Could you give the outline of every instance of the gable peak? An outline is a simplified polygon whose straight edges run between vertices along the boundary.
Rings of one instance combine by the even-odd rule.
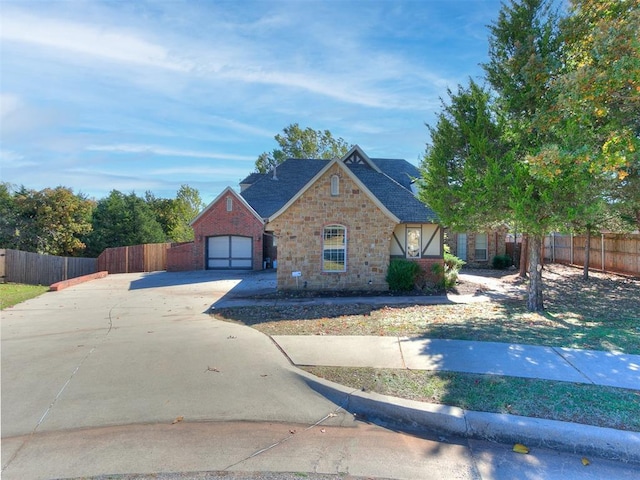
[[[353,146],[342,159],[342,163],[346,165],[365,165],[377,171],[380,171],[377,166],[359,146],[355,144],[354,148]]]

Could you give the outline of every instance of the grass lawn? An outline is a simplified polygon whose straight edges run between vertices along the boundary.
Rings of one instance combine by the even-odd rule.
[[[352,335],[415,336],[429,338],[488,341],[625,352],[631,354],[640,354],[640,280],[613,275],[593,272],[589,281],[582,281],[580,269],[556,265],[546,265],[543,274],[546,311],[542,314],[527,312],[524,297],[526,286],[514,275],[504,275],[501,280],[513,288],[516,293],[506,301],[426,306],[411,305],[376,308],[368,304],[305,306],[284,303],[271,308],[249,307],[216,310],[215,315],[219,319],[242,323],[270,335]],[[640,431],[640,391],[597,386],[507,377],[443,372],[316,367],[307,369],[313,374],[352,387],[400,397],[455,406],[471,410],[522,415]],[[460,293],[474,292],[479,285],[460,284]]]
[[[0,310],[13,306],[21,302],[36,297],[49,290],[49,286],[39,286],[10,283],[0,284]]]
[[[413,305],[376,308],[368,304],[305,306],[284,303],[267,309],[263,307],[249,307],[218,309],[215,314],[220,319],[239,322],[271,335],[351,335],[418,336],[428,338],[489,341],[610,351],[614,350],[634,354],[640,354],[640,280],[592,272],[590,281],[581,280],[581,270],[559,265],[547,265],[544,272],[546,313],[528,313],[524,299],[525,285],[521,285],[521,297],[516,296],[506,301],[422,306]],[[503,277],[504,282],[517,282],[516,274]]]
[[[432,372],[409,370],[332,367],[304,367],[307,371],[317,376],[355,389],[419,401],[454,406],[469,410],[517,415],[578,423],[625,430],[640,431],[640,391],[565,382],[451,372]]]

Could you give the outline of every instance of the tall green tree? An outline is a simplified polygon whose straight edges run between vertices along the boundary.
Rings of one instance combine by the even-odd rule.
[[[167,199],[155,197],[152,192],[146,192],[145,199],[153,211],[156,216],[157,221],[160,223],[167,238],[175,242],[184,242],[193,240],[194,236],[193,230],[190,225],[191,222],[205,206],[201,198],[198,190],[187,185],[182,185],[178,191],[175,199]]]
[[[468,87],[459,86],[456,94],[448,90],[449,102],[442,101],[442,106],[435,127],[428,126],[431,138],[422,163],[423,185],[419,193],[420,198],[437,212],[444,223],[461,230],[477,230],[489,227],[494,223],[505,221],[508,204],[507,192],[511,183],[511,166],[502,137],[502,129],[495,114],[491,94],[471,79]]]
[[[17,248],[16,243],[16,230],[17,226],[16,222],[17,212],[15,203],[10,184],[2,181],[0,184],[0,247],[5,248]]]
[[[7,246],[27,251],[45,254],[74,256],[83,253],[85,246],[81,238],[91,231],[91,214],[94,203],[81,194],[74,194],[70,188],[60,186],[53,189],[49,188],[38,191],[21,187],[9,198],[10,194],[5,184],[0,201],[2,209],[10,216],[2,221],[2,242]]]
[[[558,130],[558,142],[562,144],[570,142],[579,147],[573,149],[575,161],[589,162],[592,175],[605,179],[605,194],[622,215],[636,228],[640,227],[640,35],[640,3],[636,0],[572,0],[569,14],[561,24],[565,70],[553,81],[556,109],[543,116],[543,121]]]
[[[256,161],[255,166],[257,172],[266,173],[282,162],[289,158],[304,158],[327,159],[339,158],[345,155],[352,146],[340,137],[335,139],[329,130],[314,130],[309,127],[302,129],[295,123],[283,128],[283,134],[278,134],[274,137],[280,147],[270,152],[263,152]]]
[[[106,198],[99,200],[93,214],[92,222],[93,230],[87,237],[86,242],[88,255],[97,256],[105,249],[111,247],[127,246],[148,243],[158,243],[166,241],[166,236],[152,209],[144,199],[139,197],[133,192],[126,195],[114,189]]]
[[[496,97],[491,104],[476,92],[473,102],[460,102],[478,87],[473,86],[451,99],[451,108],[444,116],[463,119],[455,122],[439,122],[432,134],[432,144],[427,150],[425,158],[425,199],[432,202],[439,192],[446,197],[449,192],[437,184],[435,173],[428,173],[433,164],[438,142],[464,146],[455,151],[472,170],[461,177],[455,173],[456,161],[438,175],[446,175],[463,195],[463,202],[458,202],[456,216],[449,216],[445,205],[435,209],[444,211],[443,219],[451,221],[453,228],[468,222],[477,224],[484,217],[488,223],[501,216],[505,220],[514,222],[528,238],[529,287],[527,305],[530,311],[543,311],[541,251],[543,236],[554,228],[572,220],[576,215],[576,193],[588,187],[588,162],[575,162],[573,156],[555,143],[555,137],[540,113],[555,109],[552,87],[555,76],[563,71],[562,42],[559,30],[559,19],[547,0],[519,0],[503,5],[496,21],[490,26],[489,45],[489,62],[483,65],[487,80]],[[491,122],[492,129],[480,128],[491,116],[491,110],[496,120]],[[482,150],[475,145],[485,146],[485,155],[478,155]],[[486,164],[478,163],[477,158],[483,158]]]

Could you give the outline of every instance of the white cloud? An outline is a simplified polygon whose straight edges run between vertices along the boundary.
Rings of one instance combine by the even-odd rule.
[[[0,94],[0,122],[4,122],[8,116],[15,112],[19,110],[22,104],[22,103],[18,95],[8,94],[2,93],[4,94]]]
[[[148,41],[132,33],[103,26],[82,24],[56,19],[8,11],[3,13],[4,18],[0,32],[0,40],[5,41],[11,41],[38,45],[101,58],[118,62],[131,63],[146,66],[150,66],[179,71],[184,71],[190,69],[191,65],[170,56],[166,48]]]
[[[206,152],[190,150],[183,150],[170,148],[154,145],[130,144],[116,144],[112,145],[88,145],[85,150],[94,151],[110,152],[119,153],[144,153],[162,156],[188,157],[195,158],[229,160],[254,161],[255,157],[231,154]]]

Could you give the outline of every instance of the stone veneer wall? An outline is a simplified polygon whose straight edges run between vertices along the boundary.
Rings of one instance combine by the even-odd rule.
[[[339,165],[334,165],[282,214],[266,227],[273,231],[278,240],[278,263],[277,280],[279,289],[304,288],[305,281],[308,289],[325,290],[337,289],[344,290],[385,290],[389,288],[385,279],[390,258],[390,244],[395,222],[382,212],[373,202],[350,178]],[[346,272],[336,273],[322,273],[323,228],[331,223],[346,226],[347,236],[347,261]],[[332,175],[340,176],[340,193],[337,197],[330,194],[330,180]],[[296,270],[302,273],[296,280],[291,274]]]

